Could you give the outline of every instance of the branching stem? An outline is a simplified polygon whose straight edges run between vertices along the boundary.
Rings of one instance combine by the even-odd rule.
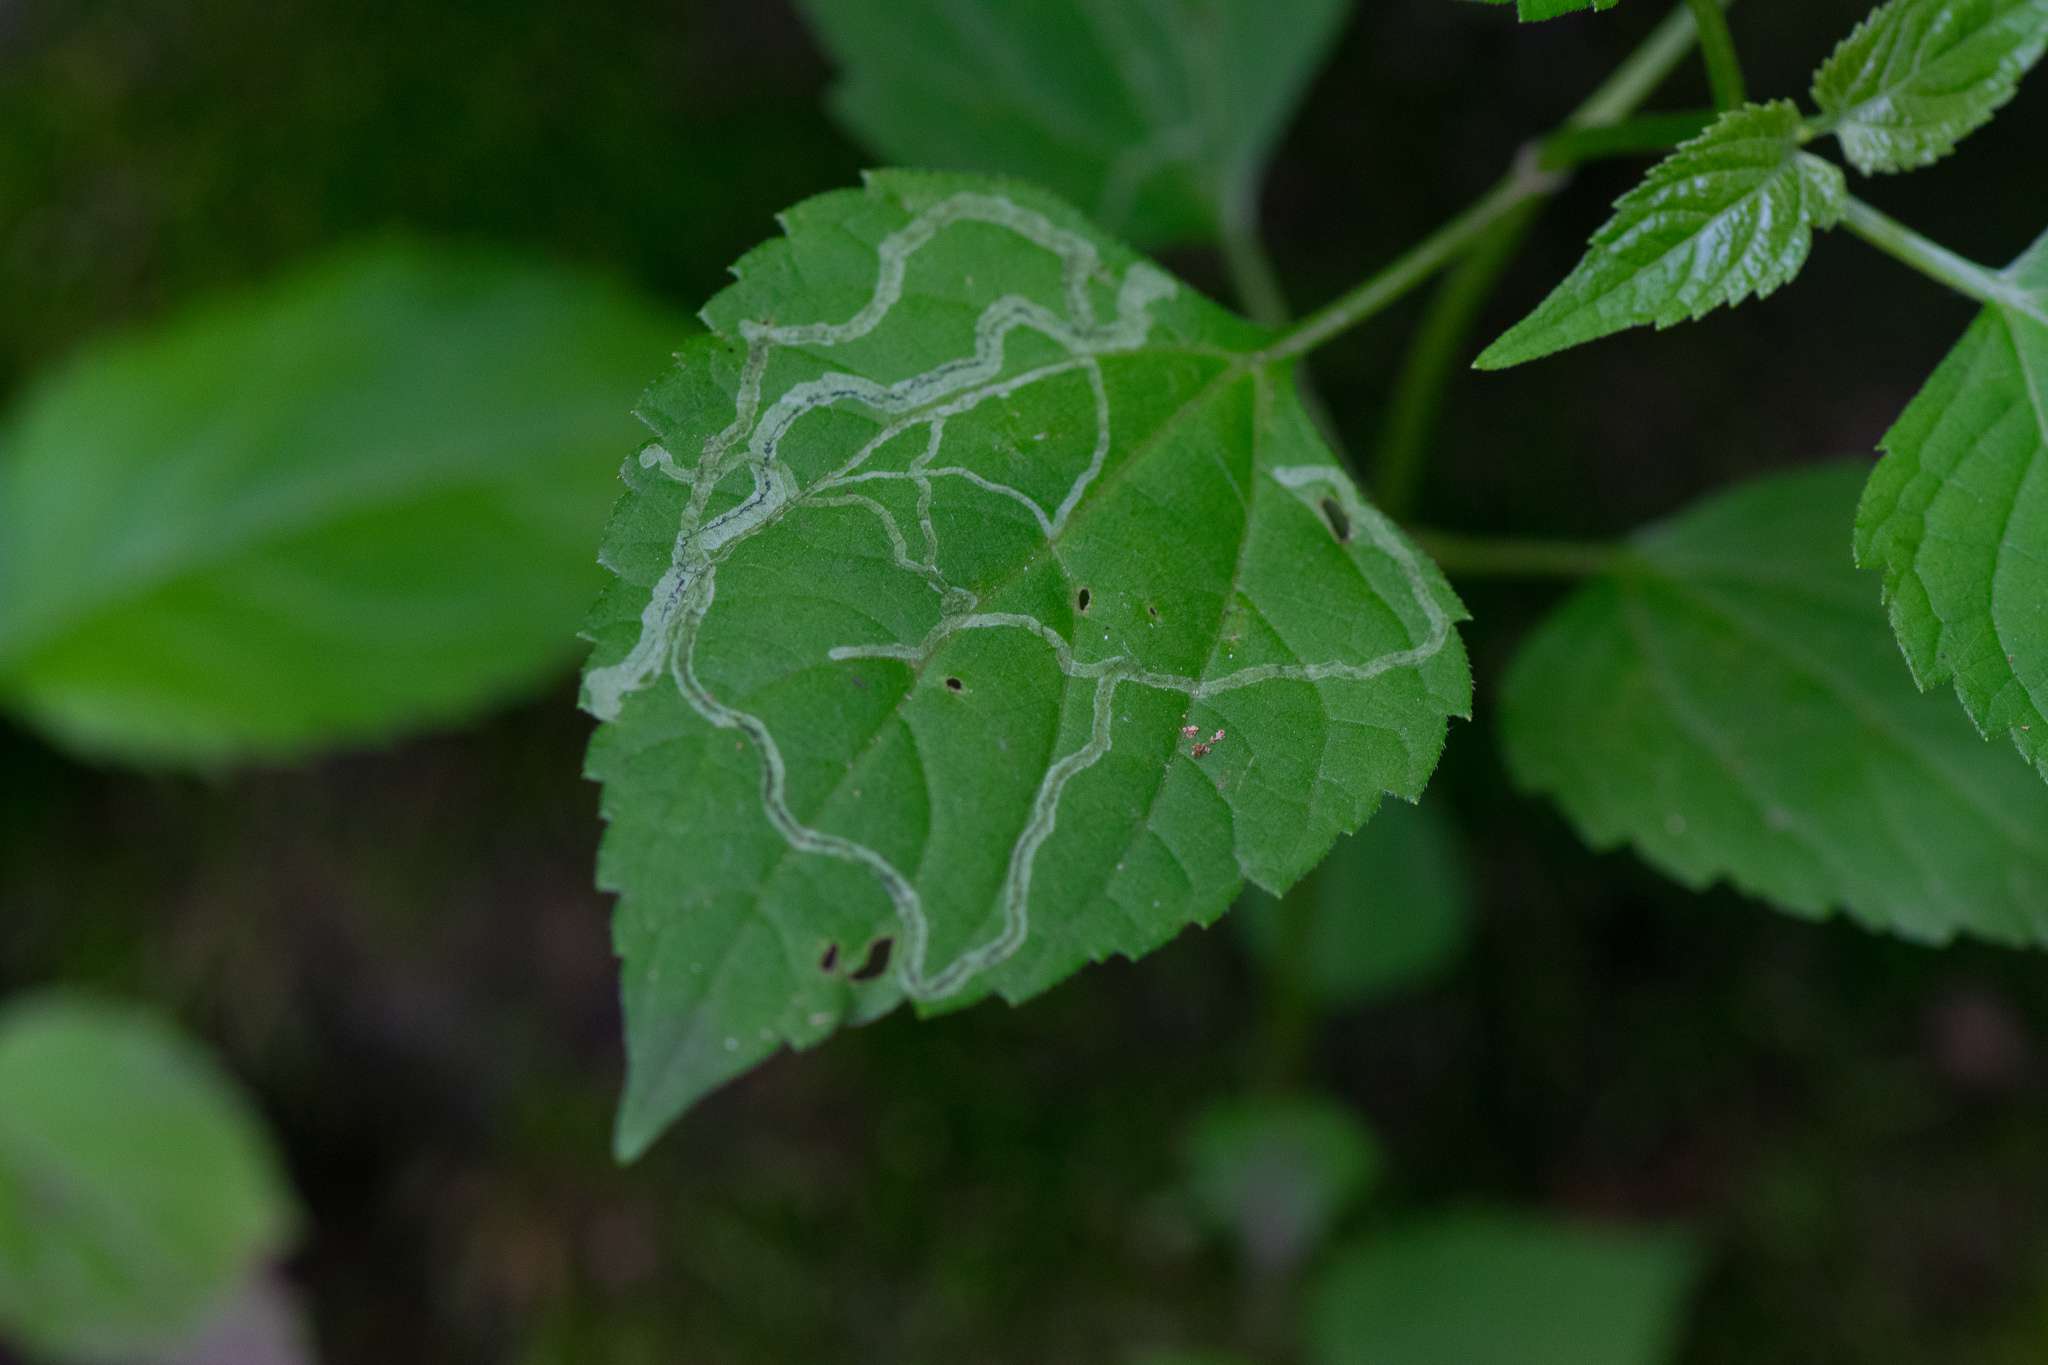
[[[1541,154],[1527,148],[1507,174],[1470,207],[1400,257],[1282,335],[1260,358],[1277,361],[1303,355],[1373,316],[1431,277],[1525,200],[1554,192],[1564,182],[1560,173],[1542,164]],[[1630,116],[1689,50],[1699,31],[1691,8],[1676,9],[1565,122],[1558,132],[1615,123]]]

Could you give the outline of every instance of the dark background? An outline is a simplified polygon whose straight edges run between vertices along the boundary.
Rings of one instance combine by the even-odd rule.
[[[1232,933],[1191,931],[1147,962],[1092,970],[1019,1012],[991,1005],[923,1027],[900,1017],[770,1065],[703,1104],[638,1167],[618,1171],[606,1156],[620,1051],[605,899],[590,890],[597,794],[577,776],[586,729],[566,678],[547,696],[467,730],[291,769],[204,780],[92,770],[0,725],[0,990],[71,978],[161,1002],[226,1053],[280,1131],[313,1231],[295,1263],[328,1362],[1090,1361],[1146,1344],[1226,1343],[1238,1326],[1237,1272],[1173,1195],[1174,1134],[1250,1073],[1263,1004]],[[1393,1172],[1371,1218],[1469,1200],[1695,1224],[1712,1251],[1685,1362],[2037,1362],[2048,1358],[2047,963],[1970,945],[1937,952],[1786,918],[1725,891],[1690,897],[1626,856],[1585,853],[1553,811],[1509,791],[1489,737],[1493,680],[1551,589],[1471,585],[1478,718],[1456,728],[1432,797],[1456,813],[1478,853],[1484,920],[1467,964],[1437,989],[1327,1022],[1313,1068],[1383,1133]],[[145,320],[363,233],[398,228],[595,263],[691,310],[790,201],[851,182],[864,159],[821,112],[826,63],[781,0],[216,0],[203,6],[0,0],[0,397],[104,329]],[[1639,332],[1503,375],[1460,378],[1423,499],[1427,522],[1460,529],[1606,537],[1736,477],[1829,454],[1868,451],[1969,319],[1971,307],[1839,233],[1785,294],[1659,337]],[[1538,27],[1456,0],[1363,2],[1270,174],[1266,223],[1296,301],[1323,300],[1454,212],[1583,95],[1662,13],[1652,0]],[[1965,254],[2002,264],[2048,224],[2048,77],[1939,168],[1857,191]],[[1862,13],[1861,0],[1750,0],[1733,14],[1757,96],[1801,95],[1806,73]],[[1589,168],[1554,206],[1488,312],[1495,333],[1559,279],[1637,166]],[[1354,448],[1369,446],[1414,303],[1318,356],[1318,378]],[[1196,283],[1219,282],[1204,253],[1168,253]],[[1705,102],[1690,65],[1659,102]]]

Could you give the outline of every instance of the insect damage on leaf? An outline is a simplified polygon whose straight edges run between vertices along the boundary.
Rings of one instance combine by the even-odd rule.
[[[658,438],[636,460],[606,558],[623,580],[599,612],[585,705],[602,720],[591,770],[607,783],[604,881],[620,891],[632,1066],[621,1150],[636,1150],[691,1099],[786,1041],[802,1045],[905,998],[948,1008],[994,990],[1018,999],[1111,952],[1142,953],[1185,924],[1215,918],[1245,875],[1284,886],[1372,811],[1382,790],[1417,791],[1469,686],[1452,624],[1461,610],[1437,575],[1334,466],[1253,330],[1096,235],[1055,200],[1000,182],[894,173],[793,211],[786,239],[751,255],[706,318],[726,339],[703,345],[646,404]],[[839,943],[893,934],[886,970],[825,981],[808,946],[799,978],[776,941],[800,924]],[[1188,772],[1150,762],[1190,719],[1198,726]],[[1355,537],[1333,543],[1320,508],[1334,499]],[[677,987],[662,968],[685,956]]]

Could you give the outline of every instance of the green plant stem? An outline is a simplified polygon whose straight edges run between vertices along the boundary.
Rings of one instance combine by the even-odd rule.
[[[1479,314],[1541,213],[1542,197],[1525,200],[1478,239],[1437,288],[1418,327],[1395,385],[1373,465],[1375,499],[1388,514],[1402,520],[1413,511],[1438,416]],[[1665,150],[1697,134],[1716,116],[1710,110],[1689,110],[1587,126],[1568,126],[1539,144],[1538,162],[1546,170],[1565,171],[1596,158]]]
[[[1567,127],[1541,142],[1539,150],[1540,164],[1547,170],[1568,170],[1595,159],[1663,152],[1703,131],[1718,115],[1711,109],[1692,109],[1640,116],[1608,124]]]
[[[1303,320],[1260,354],[1259,360],[1271,362],[1305,354],[1376,314],[1431,277],[1498,220],[1543,188],[1542,177],[1530,173],[1534,167],[1510,174],[1465,211],[1358,286]]]
[[[1527,148],[1507,174],[1470,207],[1400,257],[1289,330],[1258,357],[1268,362],[1303,355],[1378,313],[1432,276],[1525,200],[1554,192],[1562,183],[1560,175],[1541,166],[1539,154]],[[1666,18],[1559,128],[1558,132],[1618,122],[1632,114],[1688,51],[1698,33],[1694,12],[1682,6]]]
[[[1841,221],[1844,227],[1873,246],[1939,283],[1982,303],[2018,310],[2048,325],[2048,317],[2041,305],[2004,275],[1962,257],[1900,223],[1860,199],[1849,196]]]
[[[1240,306],[1251,319],[1276,330],[1287,326],[1294,318],[1275,266],[1256,225],[1255,211],[1248,208],[1231,214],[1220,235],[1224,264]],[[1312,376],[1301,366],[1295,374],[1296,393],[1305,411],[1330,447],[1351,462],[1339,438],[1333,416]]]
[[[1719,0],[1687,0],[1698,29],[1701,52],[1715,104],[1721,111],[1735,108],[1747,102],[1746,86],[1731,32]]]
[[[1582,578],[1614,571],[1628,564],[1632,552],[1623,544],[1526,538],[1495,538],[1464,535],[1421,528],[1408,528],[1409,537],[1452,577]]]
[[[1542,199],[1528,199],[1493,225],[1446,277],[1433,296],[1408,350],[1395,384],[1373,464],[1375,502],[1397,521],[1411,515],[1419,493],[1428,451],[1445,395],[1462,359],[1474,321],[1542,210]]]
[[[1301,1086],[1317,1024],[1316,1009],[1309,984],[1311,937],[1317,911],[1315,900],[1319,868],[1312,871],[1280,898],[1277,908],[1280,941],[1267,973],[1264,1052],[1260,1080],[1269,1090],[1286,1091]]]
[[[1276,267],[1260,236],[1251,212],[1230,215],[1232,220],[1222,227],[1220,238],[1223,259],[1234,293],[1247,316],[1265,326],[1279,328],[1292,321],[1292,311],[1280,284]]]
[[[1563,128],[1584,127],[1616,123],[1632,115],[1685,57],[1699,36],[1697,16],[1689,1],[1673,10],[1598,88],[1564,121]],[[1721,8],[1726,9],[1735,0],[1721,0]]]

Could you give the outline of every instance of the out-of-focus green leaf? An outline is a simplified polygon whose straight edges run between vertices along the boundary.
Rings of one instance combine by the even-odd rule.
[[[1230,1101],[1211,1108],[1195,1123],[1187,1143],[1188,1180],[1196,1204],[1212,1224],[1229,1232],[1253,1265],[1268,1273],[1280,1273],[1309,1259],[1341,1216],[1370,1188],[1381,1167],[1379,1148],[1370,1131],[1353,1111],[1333,1100],[1265,1096]]]
[[[1964,932],[2005,943],[2048,943],[2048,790],[2002,746],[1989,746],[1946,699],[1917,692],[1885,624],[1875,581],[1852,566],[1847,549],[1862,466],[1836,465],[1757,481],[1720,495],[1636,538],[1633,559],[1578,591],[1524,646],[1503,686],[1501,725],[1511,767],[1522,786],[1552,795],[1594,848],[1629,842],[1649,861],[1693,888],[1724,875],[1744,891],[1806,916],[1843,908],[1860,924],[1928,942]]]
[[[1797,274],[1808,256],[1813,229],[1831,227],[1841,215],[1847,190],[1840,168],[1798,149],[1802,122],[1794,104],[1783,101],[1732,109],[1657,165],[1616,205],[1613,217],[1596,233],[1581,263],[1534,311],[1486,349],[1474,365],[1500,370],[1637,325],[1665,327],[1700,317],[1715,308],[1769,295]]]
[[[2014,291],[2010,301],[1987,307],[1883,440],[1886,454],[1870,477],[1856,520],[1855,550],[1859,563],[1882,569],[1893,628],[1922,688],[1950,679],[1980,732],[2008,734],[2028,760],[2048,778],[2048,236],[2044,236],[2005,273]]]
[[[1504,1214],[1466,1213],[1372,1235],[1336,1258],[1312,1286],[1307,1319],[1307,1359],[1311,1365],[1659,1365],[1674,1358],[1696,1258],[1677,1234],[1593,1228]]]
[[[1246,879],[1282,891],[1374,812],[1383,792],[1417,796],[1470,689],[1449,586],[1341,472],[1297,400],[1289,365],[1265,358],[1266,332],[1240,321],[1117,244],[1055,198],[1015,182],[898,171],[797,206],[705,312],[715,334],[692,343],[641,409],[657,438],[627,469],[631,490],[608,533],[606,561],[620,577],[596,613],[584,704],[601,719],[588,767],[605,784],[600,883],[622,893],[614,935],[623,960],[630,1068],[618,1146],[635,1154],[694,1099],[787,1044],[803,1048],[909,998],[932,1012],[996,994],[1019,1001],[1114,953],[1136,956],[1223,912]]]
[[[881,156],[898,164],[1019,175],[1044,185],[1084,208],[1103,226],[1144,246],[1208,238],[1251,215],[1265,160],[1351,6],[1344,0],[1099,0],[804,0],[810,23],[845,70],[832,101],[842,121]]]
[[[601,582],[592,549],[617,490],[615,450],[630,438],[635,381],[673,349],[688,326],[605,283],[567,270],[390,244],[355,252],[88,352],[32,391],[0,451],[0,704],[82,751],[139,761],[201,764],[284,755],[460,716],[492,700],[534,685],[574,654],[576,624]]]
[[[1421,804],[1388,803],[1363,830],[1339,842],[1313,875],[1288,893],[1289,905],[1259,890],[1248,891],[1232,917],[1254,954],[1269,965],[1285,955],[1298,954],[1300,975],[1319,1004],[1335,1009],[1346,1008],[1431,979],[1451,966],[1470,938],[1472,892],[1465,847],[1438,807],[1426,800]]]
[[[1566,14],[1588,10],[1603,11],[1614,8],[1619,0],[1481,0],[1481,2],[1498,5],[1516,5],[1519,21],[1528,22],[1552,19]]]
[[[18,1000],[0,1012],[0,1336],[28,1350],[66,1361],[171,1356],[231,1303],[264,1260],[282,1251],[294,1229],[296,1211],[257,1116],[229,1078],[205,1054],[147,1013],[69,993],[49,993]]]
[[[1984,124],[2012,97],[2019,79],[2048,47],[2048,0],[1892,0],[1873,11],[1838,47],[1816,74],[1811,93],[1850,161],[1866,174],[1909,170],[1929,164],[1950,152],[1962,138]]]

